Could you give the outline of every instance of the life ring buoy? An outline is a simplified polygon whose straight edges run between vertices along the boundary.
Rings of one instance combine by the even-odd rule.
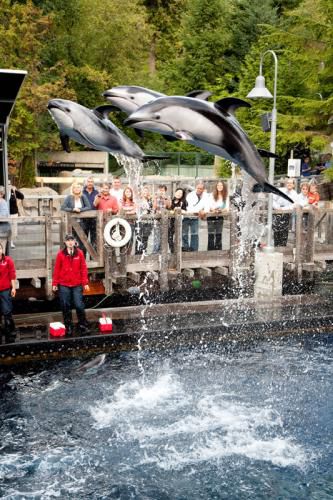
[[[125,246],[130,240],[132,235],[132,230],[130,225],[127,220],[118,217],[111,220],[105,225],[103,233],[105,242],[110,246],[117,248]]]

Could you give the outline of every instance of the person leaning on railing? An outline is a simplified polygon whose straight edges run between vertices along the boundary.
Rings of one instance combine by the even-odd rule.
[[[93,177],[88,177],[85,182],[82,194],[86,196],[89,201],[91,210],[96,210],[96,207],[94,205],[94,201],[96,197],[99,193],[94,185],[94,181]],[[88,238],[90,235],[90,241],[92,245],[96,248],[96,218],[86,218],[85,221],[85,231]]]
[[[80,213],[91,210],[91,207],[88,199],[83,193],[83,189],[81,183],[74,182],[71,187],[71,193],[65,198],[61,208],[62,211],[70,212],[79,214]],[[83,244],[78,236],[74,230],[72,230],[78,242],[80,248],[83,252],[86,256],[86,250]],[[80,219],[79,223],[85,233],[86,233],[85,219]]]
[[[193,214],[195,217],[190,218],[186,216],[183,221],[182,238],[182,251],[198,251],[199,245],[199,218],[203,218],[205,215],[205,209],[208,195],[205,191],[205,184],[200,180],[196,185],[195,190],[189,193],[186,198],[187,204],[187,212]]]
[[[110,212],[114,215],[119,212],[119,206],[118,202],[116,198],[110,194],[110,183],[104,182],[101,187],[100,193],[96,196],[94,201],[94,205],[98,210],[102,210],[106,212]]]
[[[10,243],[11,248],[15,248],[15,242],[17,237],[18,231],[18,225],[17,220],[19,213],[18,207],[17,200],[24,200],[24,194],[17,190],[15,186],[10,186],[9,209],[11,221],[11,245]]]
[[[283,214],[274,214],[273,217],[272,225],[274,236],[274,246],[285,246],[287,245],[290,220],[290,214]],[[295,208],[295,204],[290,202],[279,196],[275,195],[273,197],[273,209],[289,210]],[[294,188],[295,184],[293,179],[290,178],[285,181],[285,187],[281,188],[281,191],[288,195],[294,202],[297,202],[297,193]]]
[[[174,196],[171,201],[170,210],[173,214],[179,209],[182,213],[186,213],[187,208],[188,204],[186,198],[186,191],[182,187],[178,187],[175,192]],[[175,218],[171,218],[169,222],[168,235],[168,241],[171,254],[174,252],[174,245],[175,223]]]
[[[128,185],[123,192],[123,196],[120,203],[120,207],[124,215],[137,215],[137,207],[134,201],[133,189]],[[131,239],[128,245],[127,252],[131,253],[134,237],[135,226],[136,224],[134,219],[132,218],[128,221],[131,227]]]
[[[135,254],[139,255],[144,253],[147,249],[149,237],[152,231],[153,227],[153,220],[142,220],[140,217],[137,226],[136,233],[136,237]],[[143,186],[141,196],[139,203],[139,208],[141,216],[152,214],[153,210],[153,201],[148,186]]]
[[[222,180],[218,180],[213,188],[213,192],[209,194],[207,201],[206,210],[208,213],[207,221],[208,229],[208,251],[213,250],[222,250],[222,240],[223,222],[224,220],[222,215],[223,211],[229,208],[228,192],[226,184]]]
[[[6,253],[8,237],[10,233],[10,226],[9,222],[8,222],[2,221],[4,222],[0,222],[0,242],[4,251],[5,255]],[[5,188],[4,186],[0,186],[0,218],[9,218],[9,208],[6,200],[5,199]]]

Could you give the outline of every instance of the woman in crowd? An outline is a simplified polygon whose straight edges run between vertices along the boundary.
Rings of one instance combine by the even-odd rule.
[[[186,198],[186,192],[182,187],[178,187],[175,192],[174,196],[171,201],[170,209],[173,213],[177,210],[179,210],[183,213],[185,213],[187,209],[188,204]],[[169,221],[168,236],[168,241],[171,254],[174,252],[174,245],[175,223],[175,219],[171,217]]]
[[[0,242],[0,313],[4,316],[5,334],[9,335],[13,333],[15,329],[15,325],[12,316],[12,298],[14,298],[16,294],[15,284],[16,274],[15,266],[13,261],[11,257],[5,255],[4,248]]]
[[[6,254],[6,248],[8,237],[10,233],[10,224],[7,222],[0,222],[0,242],[2,246],[3,249],[3,253]],[[6,217],[9,218],[9,208],[7,202],[5,198],[5,190],[4,186],[0,186],[0,217],[2,218]]]
[[[208,250],[222,250],[222,240],[223,222],[224,220],[222,215],[223,211],[229,209],[228,193],[226,184],[221,180],[215,184],[212,194],[210,192],[207,202],[206,212],[209,217],[207,218],[208,232]]]
[[[140,220],[137,224],[135,254],[143,254],[147,249],[148,244],[148,240],[153,228],[153,221]],[[142,190],[140,202],[140,211],[141,215],[148,215],[152,214],[153,210],[153,200],[149,190],[149,186],[144,186]]]
[[[88,199],[83,193],[83,189],[81,184],[77,182],[74,182],[71,187],[71,193],[65,199],[61,207],[61,210],[78,214],[87,211],[91,210],[90,203]],[[86,254],[85,248],[81,241],[78,237],[74,230],[73,232],[82,251]],[[86,233],[85,220],[80,218],[79,224]]]
[[[18,230],[18,225],[17,220],[19,212],[18,207],[17,200],[24,200],[24,194],[17,190],[15,186],[9,186],[10,188],[9,209],[11,221],[11,248],[15,248],[15,242],[17,238]]]
[[[285,246],[287,245],[290,220],[290,214],[285,214],[273,214],[273,220],[272,225],[274,236],[274,246]],[[279,196],[275,195],[273,197],[273,209],[288,210],[295,208],[294,202],[292,203]],[[285,187],[281,188],[281,191],[288,195],[296,203],[298,195],[294,188],[295,187],[294,180],[290,178],[288,178],[285,183]]]
[[[134,201],[133,189],[131,187],[127,186],[124,190],[123,192],[123,196],[121,200],[121,208],[123,212],[124,215],[136,215],[137,211],[137,207]],[[131,220],[128,221],[131,227],[132,233],[131,239],[128,245],[128,253],[130,254],[131,252],[134,239],[135,222],[132,217]]]

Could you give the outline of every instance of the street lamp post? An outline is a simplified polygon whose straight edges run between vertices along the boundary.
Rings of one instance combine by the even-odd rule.
[[[276,137],[277,115],[276,103],[277,85],[278,60],[276,54],[273,50],[268,50],[262,54],[260,60],[259,75],[256,79],[255,86],[246,97],[254,99],[259,98],[273,98],[273,107],[271,115],[271,125],[270,148],[271,153],[275,154],[276,148]],[[275,66],[274,75],[274,86],[273,97],[265,85],[265,79],[262,75],[263,60],[267,54],[271,54],[273,57]],[[273,207],[273,196],[270,192],[268,200],[268,220],[267,218],[268,232],[267,251],[273,251],[273,237],[272,233]],[[271,157],[269,160],[269,175],[268,179],[270,184],[274,184],[275,157]]]

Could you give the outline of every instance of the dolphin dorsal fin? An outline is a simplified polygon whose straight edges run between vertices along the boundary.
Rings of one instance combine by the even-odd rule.
[[[204,90],[194,90],[186,94],[186,97],[196,98],[197,99],[204,100],[208,100],[208,98],[212,96],[212,93],[210,91]]]
[[[97,107],[92,110],[94,114],[100,118],[108,118],[109,113],[114,111],[118,111],[120,110],[116,107],[111,105],[102,105]]]
[[[251,104],[250,104],[243,100],[236,98],[231,97],[227,97],[215,102],[214,105],[224,111],[229,113],[233,115],[238,107],[251,107]]]

